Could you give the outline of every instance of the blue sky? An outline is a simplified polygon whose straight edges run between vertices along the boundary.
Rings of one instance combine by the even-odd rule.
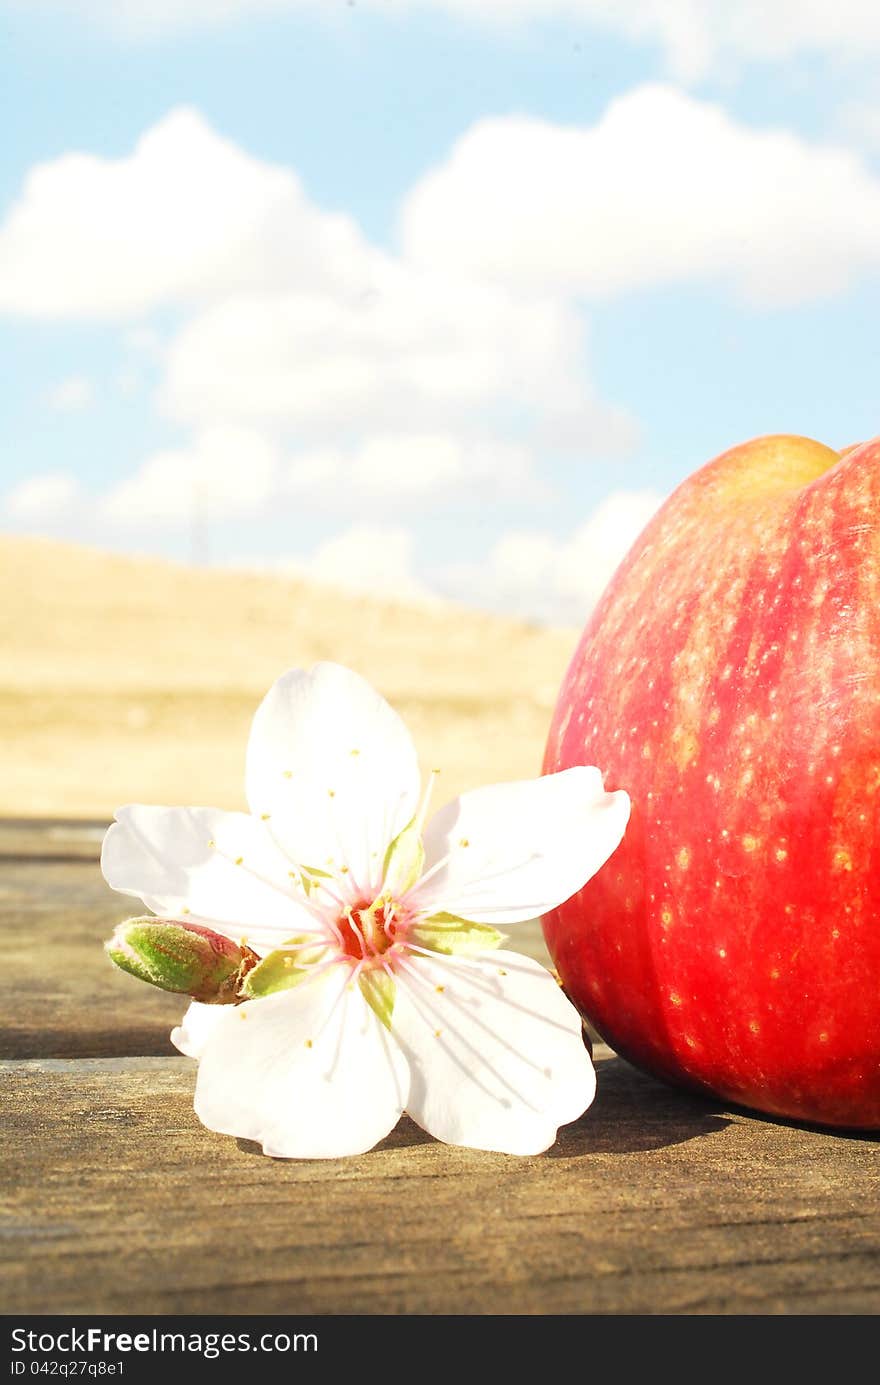
[[[582,621],[617,560],[662,497],[706,459],[759,432],[794,431],[840,446],[876,432],[880,243],[880,104],[873,94],[880,28],[873,4],[847,0],[828,25],[789,0],[767,9],[742,0],[735,26],[721,0],[634,0],[624,9],[593,0],[365,0],[353,5],[292,0],[127,0],[0,0],[2,47],[0,182],[0,385],[4,429],[0,513],[3,528],[200,561],[277,565],[324,580],[415,597],[436,594],[548,620]]]

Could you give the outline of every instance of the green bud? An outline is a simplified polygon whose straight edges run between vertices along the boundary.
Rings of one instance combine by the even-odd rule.
[[[240,1000],[239,991],[245,976],[259,961],[257,953],[208,928],[194,923],[146,916],[130,919],[119,925],[105,947],[107,954],[118,967],[142,980],[167,991],[186,994],[203,1004],[232,1004]]]

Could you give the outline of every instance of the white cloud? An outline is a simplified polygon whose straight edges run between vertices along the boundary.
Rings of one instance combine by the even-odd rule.
[[[479,565],[457,565],[440,577],[445,590],[470,604],[489,607],[554,624],[581,624],[598,600],[614,571],[662,502],[662,496],[651,491],[617,491],[608,496],[571,536],[563,540],[541,531],[514,531],[501,536]]]
[[[236,17],[252,17],[257,14],[287,11],[318,10],[327,0],[2,0],[0,8],[67,14],[79,17],[120,37],[132,40],[153,38],[166,34],[202,27],[217,27]]]
[[[648,85],[617,98],[593,127],[564,127],[522,116],[482,120],[460,139],[445,162],[417,182],[401,209],[402,261],[371,246],[351,220],[311,204],[292,169],[259,161],[213,131],[196,111],[179,108],[145,133],[129,156],[114,161],[76,152],[32,169],[0,228],[0,311],[33,316],[135,319],[165,303],[197,310],[171,347],[166,396],[177,416],[204,419],[202,405],[224,399],[240,416],[273,415],[297,422],[341,408],[366,407],[388,428],[392,403],[413,410],[405,425],[426,427],[430,409],[517,394],[559,413],[574,408],[580,435],[614,435],[620,420],[581,408],[581,324],[566,295],[600,296],[662,284],[717,279],[760,302],[794,303],[840,290],[860,275],[880,268],[880,182],[850,149],[816,144],[784,130],[752,128],[671,87]],[[150,342],[143,322],[128,342]]]
[[[68,473],[56,472],[41,475],[23,480],[5,495],[4,510],[9,518],[27,523],[52,521],[65,517],[77,503],[80,495],[79,485],[75,477]]]
[[[338,533],[320,545],[310,557],[283,559],[268,562],[264,559],[238,558],[231,565],[251,570],[272,571],[301,578],[340,590],[412,604],[437,604],[441,599],[416,576],[416,539],[410,531],[394,525],[356,524]]]
[[[98,499],[94,512],[99,522],[146,529],[171,528],[241,518],[259,519],[288,508],[292,516],[324,511],[339,515],[434,510],[440,506],[494,500],[533,505],[548,499],[548,489],[534,473],[530,453],[516,446],[448,435],[389,435],[369,437],[351,452],[314,451],[286,461],[275,441],[264,433],[234,425],[219,425],[197,433],[191,445],[163,450],[149,458],[136,472]],[[399,542],[391,551],[401,553]]]
[[[339,440],[344,433],[446,430],[477,418],[494,425],[497,418],[515,415],[518,436],[566,424],[572,442],[591,455],[623,451],[631,445],[634,427],[624,414],[596,400],[585,377],[584,328],[574,309],[555,299],[518,293],[439,273],[422,273],[387,259],[375,268],[373,292],[366,296],[314,292],[238,295],[203,310],[182,329],[168,353],[163,405],[172,418],[190,423],[220,416],[278,428],[296,428],[298,436]]]
[[[197,433],[191,445],[163,450],[149,458],[138,470],[101,497],[94,508],[98,521],[135,528],[178,527],[247,517],[258,519],[288,506],[295,515],[323,510],[338,514],[430,509],[456,502],[474,504],[489,498],[530,505],[547,500],[548,490],[535,474],[529,453],[515,446],[443,435],[390,435],[370,437],[350,453],[317,450],[286,462],[271,436],[235,425],[219,425]]]
[[[263,436],[244,429],[216,427],[200,433],[190,448],[164,450],[149,458],[137,472],[103,497],[98,506],[99,519],[129,527],[177,526],[263,513],[278,484],[279,458],[275,446]]]
[[[551,624],[582,624],[622,559],[663,500],[653,491],[617,491],[608,496],[569,538],[557,538],[545,532],[526,530],[504,534],[479,563],[430,565],[419,552],[415,534],[397,525],[359,523],[341,531],[320,545],[310,557],[270,561],[244,558],[236,560],[234,566],[286,573],[345,590],[417,603],[436,602],[448,597],[476,608],[490,609]]]
[[[156,328],[142,324],[125,330],[122,337],[123,344],[132,352],[144,357],[155,357],[160,354],[162,347],[162,338]]]
[[[559,17],[610,31],[632,41],[658,43],[674,76],[684,80],[696,80],[735,64],[753,61],[788,61],[801,54],[824,54],[853,59],[880,50],[880,14],[874,0],[837,0],[833,6],[822,0],[597,0],[403,0],[418,9],[438,8],[463,16],[482,17],[508,24],[514,21]]]
[[[764,304],[792,304],[839,291],[861,274],[880,268],[880,182],[848,149],[813,144],[785,130],[757,129],[738,124],[719,107],[695,99],[671,87],[648,84],[614,100],[595,127],[565,127],[522,116],[481,121],[459,140],[447,161],[416,184],[403,209],[401,224],[404,250],[423,266],[515,285],[521,291],[576,293],[600,297],[672,282],[723,280],[747,298]]]
[[[540,19],[559,18],[614,33],[634,42],[659,44],[672,71],[681,78],[696,79],[734,62],[790,60],[800,54],[826,54],[855,59],[880,50],[880,14],[874,0],[837,0],[833,6],[821,0],[669,0],[523,0],[391,0],[358,0],[358,8],[407,18],[409,14],[444,12],[473,23],[494,24],[509,28]],[[217,0],[6,0],[7,6],[73,13],[128,39],[149,38],[179,30],[220,25],[236,18],[283,12],[309,12],[329,21],[341,22],[347,11],[341,0]]]
[[[845,103],[838,111],[835,124],[842,138],[873,154],[880,152],[880,104],[875,100],[853,100]]]
[[[361,591],[411,602],[436,600],[432,593],[414,576],[415,538],[407,531],[395,526],[356,525],[321,544],[307,564],[308,575],[314,580],[350,590]]]
[[[536,476],[529,451],[514,444],[436,433],[432,434],[386,434],[369,437],[350,453],[331,450],[304,454],[289,465],[285,485],[286,493],[308,506],[322,505],[334,509],[354,505],[361,509],[372,502],[386,510],[459,499],[472,504],[482,496],[534,504],[546,498],[547,488]]]
[[[241,288],[271,288],[281,281],[313,289],[328,283],[338,292],[361,290],[370,261],[370,250],[349,218],[322,212],[308,201],[293,171],[256,160],[213,132],[196,111],[178,108],[145,133],[130,156],[115,161],[77,152],[33,168],[0,230],[0,311],[40,317],[131,317],[166,303],[197,301]]]
[[[92,383],[86,376],[71,376],[58,383],[49,393],[47,402],[53,411],[62,412],[73,412],[88,407],[93,400],[94,394]]]
[[[234,423],[282,435],[295,429],[294,446],[352,450],[370,433],[459,431],[514,432],[519,442],[601,456],[628,450],[635,427],[623,412],[595,400],[587,376],[584,325],[575,308],[556,297],[415,267],[370,245],[351,221],[310,204],[292,170],[258,161],[214,133],[196,112],[178,109],[145,133],[130,156],[115,161],[74,153],[33,170],[0,229],[0,311],[49,317],[117,317],[129,322],[123,342],[164,372],[159,397],[168,416],[199,429]],[[164,346],[142,315],[165,304],[184,309],[183,324]]]

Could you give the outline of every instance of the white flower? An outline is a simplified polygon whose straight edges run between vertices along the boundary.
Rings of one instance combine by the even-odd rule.
[[[593,1100],[596,1076],[582,1040],[580,1019],[548,971],[530,959],[498,948],[501,926],[536,918],[577,892],[615,850],[625,830],[630,805],[626,793],[605,794],[599,770],[582,766],[531,781],[483,787],[451,802],[424,825],[433,775],[421,804],[416,750],[401,719],[362,678],[342,667],[326,663],[282,675],[257,710],[248,746],[246,785],[251,814],[133,805],[120,809],[105,839],[101,867],[111,887],[138,897],[163,920],[186,918],[246,944],[263,959],[244,979],[244,1004],[193,1004],[171,1038],[182,1052],[200,1059],[194,1110],[209,1129],[260,1142],[267,1154],[285,1157],[330,1157],[366,1151],[390,1131],[404,1111],[441,1141],[518,1154],[542,1152]]]

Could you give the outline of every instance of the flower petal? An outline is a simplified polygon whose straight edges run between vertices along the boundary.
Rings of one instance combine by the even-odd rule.
[[[395,1126],[405,1107],[409,1084],[408,1064],[393,1039],[365,1001],[358,986],[349,984],[349,968],[340,965],[296,988],[225,1011],[212,1032],[201,1057],[194,1105],[200,1120],[211,1130],[261,1142],[265,1153],[281,1157],[335,1157],[367,1151]]]
[[[423,914],[443,912],[500,927],[541,916],[574,895],[600,868],[621,842],[629,816],[630,802],[626,792],[605,793],[600,771],[593,767],[576,767],[537,779],[489,786],[464,794],[441,809],[428,824],[424,837],[426,853],[425,877],[435,865],[437,872],[416,886],[410,898]]]
[[[420,789],[416,751],[404,723],[379,694],[358,674],[333,663],[319,663],[309,670],[295,669],[282,676],[272,687],[255,715],[247,752],[247,798],[255,815],[269,814],[268,827],[283,850],[298,864],[338,873],[341,864],[348,867],[352,895],[378,890],[386,850],[415,813]]]
[[[170,918],[191,916],[194,921],[203,920],[239,942],[244,934],[249,945],[260,952],[295,934],[315,929],[316,923],[293,893],[296,887],[289,874],[290,865],[261,824],[248,815],[209,808],[172,808],[129,804],[117,811],[117,822],[109,828],[103,843],[101,866],[106,880],[116,891],[141,898],[153,912]]]
[[[181,1052],[190,1057],[199,1058],[214,1032],[216,1026],[227,1007],[200,1003],[194,1001],[189,1006],[179,1025],[172,1030],[170,1035],[171,1041]]]
[[[487,959],[413,958],[397,970],[398,988],[392,1030],[410,1064],[411,1082],[407,1111],[427,1132],[448,1143],[521,1155],[541,1152],[553,1143],[559,1126],[577,1118],[590,1104],[595,1094],[595,1073],[583,1042],[580,1018],[547,970],[528,958],[501,950]]]

